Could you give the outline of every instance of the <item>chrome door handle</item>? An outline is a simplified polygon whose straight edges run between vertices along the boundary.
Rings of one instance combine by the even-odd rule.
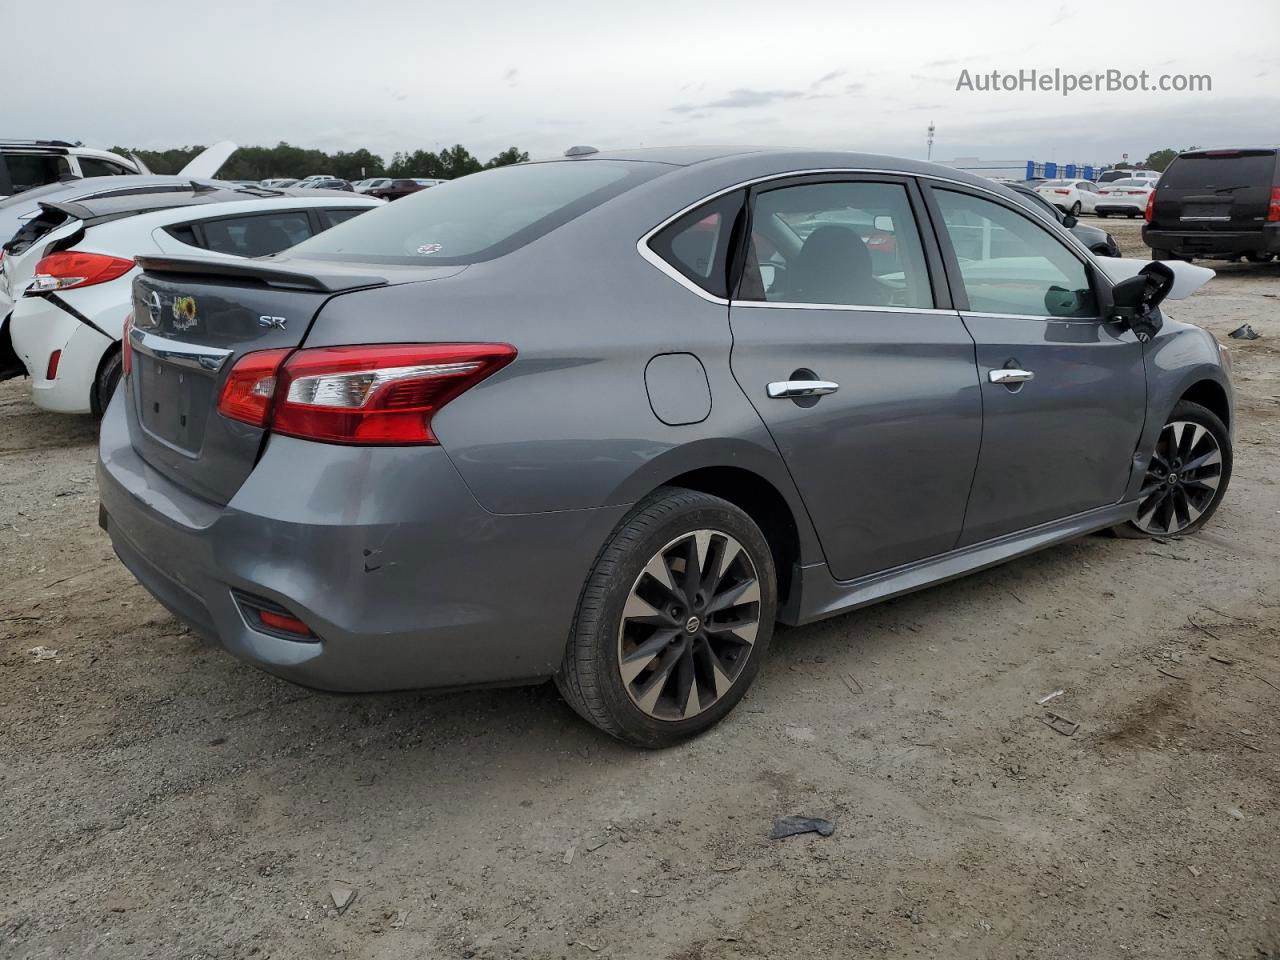
[[[1013,368],[1002,368],[989,370],[989,379],[992,383],[1005,385],[1021,383],[1034,380],[1036,374],[1032,371]]]
[[[839,388],[839,384],[831,381],[811,380],[789,380],[769,383],[767,387],[767,397],[774,399],[815,397],[835,393]]]

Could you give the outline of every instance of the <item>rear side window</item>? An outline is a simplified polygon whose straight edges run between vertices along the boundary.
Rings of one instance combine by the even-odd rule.
[[[81,171],[83,177],[94,177],[124,175],[132,172],[121,165],[98,158],[88,157],[80,157],[78,160]]]
[[[735,219],[742,207],[744,195],[741,190],[709,202],[680,218],[653,237],[649,245],[654,252],[685,277],[714,296],[728,299],[728,252]]]
[[[352,207],[354,208],[328,209],[319,211],[322,228],[327,229],[354,218],[372,208],[366,208]]]
[[[873,307],[882,306],[929,308],[934,305],[923,247],[906,188],[898,183],[858,182],[830,182],[788,186],[760,193],[753,201],[752,230],[739,296],[741,300]]]
[[[1253,187],[1270,187],[1276,174],[1276,154],[1272,153],[1242,153],[1231,156],[1184,156],[1176,158],[1161,178],[1161,186],[1176,188],[1226,189],[1243,185]]]
[[[662,164],[603,160],[586,160],[513,165],[469,175],[428,190],[421,190],[316,236],[294,251],[299,256],[375,263],[468,264],[500,257],[534,240],[604,202],[670,168]]]
[[[62,177],[70,175],[70,167],[65,157],[56,155],[28,154],[12,153],[4,156],[8,171],[12,189],[14,193],[58,182]]]
[[[198,245],[214,252],[241,257],[260,257],[277,253],[313,236],[306,211],[293,211],[207,221],[196,225],[195,235],[203,239]],[[182,239],[179,234],[171,232],[176,238]]]

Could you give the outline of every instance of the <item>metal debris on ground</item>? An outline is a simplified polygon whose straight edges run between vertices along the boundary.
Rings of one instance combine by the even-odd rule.
[[[1080,723],[1051,711],[1046,711],[1046,715],[1038,719],[1059,734],[1069,737],[1073,736],[1080,727]]]
[[[858,680],[850,673],[845,673],[841,675],[843,681],[852,694],[856,695],[860,695],[864,692],[862,687]]]
[[[342,886],[336,886],[330,889],[330,896],[338,915],[344,914],[356,897],[356,893],[353,888]]]
[[[1059,697],[1063,696],[1067,692],[1063,689],[1059,689],[1037,700],[1037,704],[1042,706]]]
[[[572,845],[567,848],[563,856],[563,863],[566,865],[571,865],[573,861],[577,848],[576,845]]]
[[[1219,655],[1210,654],[1208,659],[1224,665],[1234,665],[1235,661],[1229,658],[1223,657]]]
[[[58,655],[58,650],[41,645],[30,649],[29,652],[34,656],[37,661],[45,661],[55,659]]]
[[[1230,338],[1249,340],[1255,340],[1260,338],[1260,334],[1255,331],[1250,324],[1246,323],[1227,334]]]
[[[828,820],[820,818],[800,816],[782,816],[774,819],[769,835],[770,839],[780,839],[796,835],[815,832],[824,837],[829,837],[834,833],[835,824]]]

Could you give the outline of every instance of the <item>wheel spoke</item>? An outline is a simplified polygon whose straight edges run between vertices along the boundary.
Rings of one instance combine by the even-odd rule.
[[[642,673],[651,666],[679,633],[675,628],[657,630],[652,636],[637,646],[635,650],[623,657],[621,661],[621,670],[624,683],[630,685]]]
[[[673,600],[680,597],[679,593],[673,579],[664,554],[660,553],[651,559],[644,569],[644,573],[648,575],[662,587]]]
[[[670,651],[663,659],[643,690],[639,691],[635,701],[638,706],[647,713],[652,714],[656,705],[681,657],[681,651]]]
[[[1168,496],[1168,486],[1162,482],[1159,487],[1153,494],[1151,499],[1141,505],[1139,515],[1136,521],[1137,525],[1147,531],[1156,514],[1158,509]]]
[[[1195,471],[1213,465],[1220,464],[1222,460],[1220,451],[1215,444],[1212,449],[1203,454],[1184,463],[1183,471]]]
[[[716,595],[707,606],[707,613],[711,614],[749,603],[758,602],[760,598],[759,583],[753,579],[734,586]]]
[[[658,626],[673,626],[673,620],[666,612],[655,607],[634,591],[629,595],[622,614],[623,621]]]

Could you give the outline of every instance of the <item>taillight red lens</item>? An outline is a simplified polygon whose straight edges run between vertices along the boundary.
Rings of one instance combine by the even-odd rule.
[[[121,345],[122,373],[124,377],[130,376],[132,371],[132,352],[130,339],[130,335],[133,325],[133,314],[129,313],[125,320]]]
[[[1055,194],[1064,195],[1069,195],[1070,191],[1065,189],[1055,189],[1054,192]]]
[[[262,624],[273,629],[305,636],[315,636],[309,627],[301,620],[290,615],[282,614],[267,610],[257,610],[258,616]]]
[[[218,412],[231,419],[259,427],[267,427],[270,421],[273,397],[276,390],[277,374],[285,358],[293,351],[289,347],[248,353],[238,360],[225,381],[217,405]]]
[[[1266,218],[1268,222],[1273,222],[1280,221],[1280,187],[1272,187],[1270,195],[1270,200],[1268,213]]]
[[[1145,221],[1149,223],[1152,221],[1156,194],[1155,190],[1152,190],[1148,196],[1144,214]]]
[[[58,349],[53,351],[50,355],[47,366],[45,379],[49,381],[56,379],[62,350]]]
[[[460,344],[343,346],[307,349],[293,354],[280,371],[271,423],[272,432],[331,443],[385,445],[438,443],[431,427],[432,416],[448,402],[515,359],[516,349],[508,344],[474,343]]]
[[[45,293],[88,286],[111,281],[122,276],[134,267],[133,260],[101,254],[71,251],[63,251],[43,257],[36,265],[34,277],[27,289],[30,293]]]

